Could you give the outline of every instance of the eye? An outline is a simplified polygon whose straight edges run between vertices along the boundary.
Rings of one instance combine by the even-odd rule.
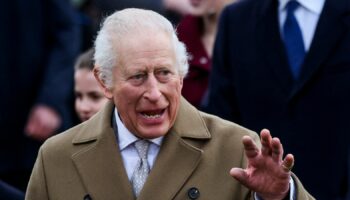
[[[142,79],[144,76],[144,74],[139,74],[132,76],[131,79],[138,80],[138,79]]]
[[[161,70],[159,73],[159,75],[164,76],[166,76],[170,74],[170,71],[168,70]]]
[[[90,98],[95,102],[97,102],[103,98],[104,98],[104,96],[96,92],[92,92],[94,93],[89,94]]]
[[[130,80],[132,84],[137,85],[141,84],[147,77],[148,76],[144,73],[140,73],[130,76],[129,80]]]
[[[81,99],[82,98],[82,94],[80,92],[76,91],[75,94],[75,98],[77,99]]]
[[[170,70],[166,69],[160,69],[162,70],[158,70],[156,73],[156,75],[159,81],[163,82],[168,80],[171,76],[173,74]]]

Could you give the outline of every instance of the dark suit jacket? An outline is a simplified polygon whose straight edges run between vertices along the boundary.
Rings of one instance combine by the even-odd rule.
[[[0,6],[0,18],[2,26],[0,33],[0,110],[0,173],[6,173],[10,171],[17,171],[25,169],[30,171],[34,163],[37,152],[40,145],[35,142],[24,135],[24,127],[27,121],[28,115],[33,105],[38,104],[44,104],[49,106],[56,110],[62,118],[64,128],[72,126],[71,114],[73,91],[73,67],[74,61],[79,49],[79,32],[78,27],[74,21],[75,16],[72,9],[69,4],[68,0],[12,0],[10,1],[1,1]]]
[[[0,180],[0,199],[3,200],[24,200],[24,193],[8,184]]]
[[[347,147],[349,143],[350,123],[350,17],[349,0],[326,0],[324,8],[319,20],[312,44],[303,64],[300,80],[294,81],[290,72],[284,47],[279,31],[277,7],[278,0],[245,0],[227,7],[222,13],[213,58],[213,70],[211,79],[208,111],[256,131],[266,128],[270,129],[273,135],[279,137],[283,142],[286,152],[293,153],[296,159],[294,171],[309,191],[318,199],[328,200],[343,197],[349,187],[346,182],[347,172]]]
[[[198,199],[205,200],[248,200],[251,196],[250,192],[229,175],[230,167],[243,167],[247,165],[241,140],[243,135],[250,135],[259,144],[259,139],[255,133],[232,123],[204,113],[200,112],[183,99],[178,114],[175,124],[165,137],[155,163],[139,196],[138,200],[182,200],[189,199],[188,194],[191,188],[198,188],[200,195]],[[90,199],[101,200],[134,200],[131,184],[128,179],[119,150],[117,139],[111,121],[114,105],[110,103],[96,115],[88,121],[73,128],[46,141],[42,147],[32,174],[26,196],[26,200],[45,200],[49,199],[62,200],[79,200],[88,195]],[[294,177],[297,188],[297,196],[299,200],[310,200],[314,199],[304,190],[298,179]]]

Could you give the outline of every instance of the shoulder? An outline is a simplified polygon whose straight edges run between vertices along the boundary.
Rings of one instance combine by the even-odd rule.
[[[258,137],[257,133],[235,123],[221,118],[217,116],[202,112],[200,112],[200,114],[210,133],[212,137],[220,137],[224,139],[224,140],[230,138],[236,141],[242,142],[241,141],[242,137],[247,135],[248,136],[252,137],[253,139],[257,139]]]
[[[247,135],[251,137],[255,140],[258,140],[258,135],[254,132],[235,123],[231,122],[210,114],[202,112],[198,110],[190,104],[184,99],[182,99],[177,119],[174,125],[173,129],[177,133],[182,137],[198,139],[207,139],[211,141],[215,141],[214,143],[218,142],[218,144],[227,142],[231,143],[240,144],[243,136]]]
[[[181,105],[178,114],[177,119],[174,125],[173,129],[183,137],[202,138],[211,138],[214,136],[224,136],[231,137],[240,138],[247,135],[254,137],[258,135],[254,132],[237,124],[223,119],[217,116],[202,112],[198,110],[183,98],[181,100]]]
[[[240,17],[236,19],[238,20],[243,23],[246,23],[246,19],[252,17],[256,16],[256,14],[268,4],[266,1],[274,1],[272,0],[240,0],[238,1],[233,3],[225,7],[222,13],[221,17],[224,18],[230,18],[235,19],[237,18],[235,17]]]
[[[87,125],[84,123],[82,123],[65,131],[61,133],[51,137],[52,138],[47,139],[41,147],[41,152],[45,155],[49,157],[53,156],[54,158],[58,155],[62,155],[62,153],[66,152],[68,153],[73,151],[74,147],[73,141],[77,134],[79,134],[81,131]]]
[[[112,112],[113,114],[114,104],[108,103],[104,108],[100,110],[97,114],[90,119],[63,132],[59,134],[52,137],[45,141],[41,148],[42,153],[47,154],[53,155],[53,157],[60,155],[65,156],[73,154],[79,151],[87,146],[92,143],[110,133],[112,129],[111,120]]]

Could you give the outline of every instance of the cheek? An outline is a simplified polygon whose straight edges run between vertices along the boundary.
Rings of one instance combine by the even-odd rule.
[[[142,87],[125,86],[114,92],[114,101],[119,105],[124,106],[131,105],[135,105],[140,98],[142,97],[143,91]]]
[[[169,93],[168,94],[171,100],[171,108],[173,114],[176,111],[181,98],[181,91],[182,87],[181,80],[179,81],[177,81],[170,85],[171,86],[167,89]]]
[[[95,112],[98,112],[101,108],[102,110],[102,107],[106,104],[108,100],[104,98],[102,99],[100,99],[97,103],[96,101],[95,108]]]
[[[81,108],[81,100],[80,99],[76,99],[75,102],[75,108],[76,112],[79,112]]]
[[[180,96],[181,96],[181,92],[183,85],[183,79],[179,79],[181,80],[177,80],[173,82],[170,86],[168,90],[172,91],[175,97],[177,95]]]

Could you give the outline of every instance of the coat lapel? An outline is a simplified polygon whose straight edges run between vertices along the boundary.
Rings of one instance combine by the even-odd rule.
[[[162,146],[156,162],[149,175],[142,191],[138,199],[141,200],[147,200],[151,199],[154,200],[173,199],[174,197],[188,179],[199,163],[201,156],[201,151],[193,147],[193,146],[186,144],[176,133],[172,132],[167,134],[167,135]]]
[[[210,137],[209,133],[201,119],[198,112],[190,105],[182,99],[180,110],[177,119],[173,128],[165,137],[155,164],[151,172],[138,199],[141,200],[156,200],[173,199],[189,178],[200,162],[202,154],[202,150],[191,144],[186,138],[209,139]]]
[[[113,104],[109,104],[104,110],[91,120],[90,120],[85,128],[74,138],[73,143],[76,145],[85,145],[89,143],[86,148],[72,155],[72,159],[80,175],[85,187],[92,199],[105,199],[126,200],[130,200],[134,199],[131,186],[127,177],[117,143],[114,131],[111,124],[111,120],[112,112],[114,107]],[[94,134],[96,136],[94,140],[90,140]]]
[[[265,0],[259,2],[264,5],[257,11],[257,21],[256,28],[257,44],[258,52],[261,52],[264,59],[267,64],[264,66],[268,66],[270,71],[273,76],[277,81],[276,85],[280,86],[285,94],[289,94],[293,86],[293,78],[289,68],[288,62],[283,42],[281,38],[279,27],[277,7],[278,7],[278,0]]]
[[[309,51],[306,56],[299,79],[290,95],[290,99],[294,97],[307,83],[319,70],[321,66],[334,51],[334,49],[340,40],[341,42],[342,34],[345,33],[344,28],[346,28],[345,21],[341,19],[344,14],[342,10],[345,6],[337,1],[327,0],[326,1],[318,23],[312,43],[310,47]]]
[[[114,105],[111,102],[103,111],[98,114],[91,120],[86,125],[77,135],[72,142],[76,145],[85,145],[87,146],[72,155],[72,159],[83,182],[85,187],[92,199],[103,199],[130,200],[134,199],[131,185],[126,174],[115,136],[111,121],[111,117]],[[181,104],[176,121],[173,127],[165,137],[156,161],[138,198],[140,200],[154,200],[173,199],[178,192],[190,177],[200,162],[202,154],[202,150],[194,145],[190,140],[205,140],[210,139],[210,135],[197,110],[183,99],[181,99]]]

